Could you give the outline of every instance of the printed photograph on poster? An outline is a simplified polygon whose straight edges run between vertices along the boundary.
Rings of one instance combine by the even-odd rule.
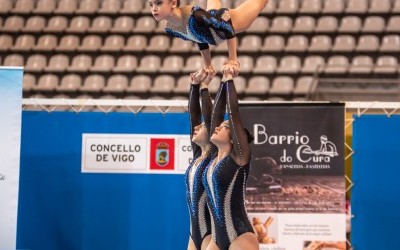
[[[303,250],[346,250],[346,242],[342,241],[305,241]]]
[[[249,212],[274,212],[297,213],[343,213],[345,209],[344,206],[344,196],[343,191],[345,187],[343,181],[343,177],[337,176],[276,176],[269,174],[264,174],[260,175],[250,175],[246,191],[246,197],[248,202],[246,206]]]
[[[336,147],[332,142],[328,141],[326,136],[321,136],[321,147],[317,150],[313,150],[309,145],[301,145],[296,151],[297,162],[289,164],[284,161],[289,155],[275,159],[271,156],[257,157],[253,158],[252,163],[252,167],[247,186],[248,211],[253,212],[274,212],[297,213],[344,213],[344,194],[345,184],[343,180],[343,176],[331,175],[307,175],[291,174],[289,169],[300,168],[313,171],[319,168],[330,168],[331,158],[338,156]],[[326,164],[317,164],[312,160],[308,161],[305,165],[300,154],[307,154],[310,159],[324,157]]]
[[[266,214],[250,214],[250,219],[255,230],[257,237],[258,240],[261,246],[264,245],[269,245],[278,243],[278,227],[277,229],[278,221],[278,216],[274,215]]]

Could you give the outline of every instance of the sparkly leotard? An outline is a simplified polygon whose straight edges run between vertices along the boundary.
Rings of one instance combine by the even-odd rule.
[[[211,215],[212,229],[212,238],[221,250],[227,250],[232,242],[239,236],[245,233],[254,233],[253,228],[248,218],[245,206],[245,192],[247,179],[250,168],[250,147],[247,141],[247,136],[244,131],[240,119],[236,91],[232,80],[221,84],[214,103],[211,130],[222,122],[226,105],[229,117],[230,127],[233,143],[233,151],[219,162],[213,165],[214,158],[207,167],[203,176],[203,181],[207,195],[207,201]]]
[[[191,41],[196,42],[201,50],[209,48],[208,44],[217,45],[227,39],[235,37],[235,32],[233,28],[228,9],[224,8],[216,10],[211,10],[207,11],[197,6],[188,5],[181,8],[183,24],[179,26],[175,26],[168,22],[166,26],[165,31],[172,36]]]
[[[186,195],[190,218],[190,235],[197,249],[201,250],[201,245],[204,238],[211,233],[211,225],[209,211],[206,202],[206,196],[204,187],[202,181],[202,176],[204,171],[210,160],[210,156],[207,157],[200,161],[196,160],[201,156],[201,148],[196,144],[192,142],[193,156],[193,160],[186,172]],[[203,112],[204,122],[209,133],[209,131],[211,120],[211,115],[212,105],[210,96],[207,89],[202,89],[201,92],[202,107],[200,109],[200,96],[199,85],[191,85],[189,103],[190,122],[191,124],[191,140],[193,135],[194,127],[201,123],[201,114]]]

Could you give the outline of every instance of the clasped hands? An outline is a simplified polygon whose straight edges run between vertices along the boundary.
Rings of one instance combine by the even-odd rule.
[[[215,75],[216,74],[214,69],[213,69],[211,65],[210,67],[200,69],[195,72],[190,74],[190,78],[193,85],[197,85],[201,84],[205,87],[208,87],[209,84]]]
[[[198,84],[202,83],[206,84],[207,87],[211,81],[216,74],[215,69],[214,69],[211,64],[210,66],[206,66],[199,70],[195,72],[190,74],[190,76],[192,84]],[[238,76],[240,67],[240,64],[238,60],[227,60],[229,61],[225,62],[222,69],[223,77],[222,81],[230,80],[234,77]]]

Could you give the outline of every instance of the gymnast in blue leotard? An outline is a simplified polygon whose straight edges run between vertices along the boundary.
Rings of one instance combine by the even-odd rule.
[[[204,61],[204,69],[215,72],[211,64],[211,57],[208,44],[217,45],[226,40],[227,42],[229,57],[225,67],[235,77],[239,72],[239,63],[237,57],[237,41],[235,35],[246,30],[250,26],[267,4],[268,0],[247,0],[240,5],[233,9],[221,8],[221,0],[207,0],[207,9],[205,10],[197,6],[188,5],[180,7],[180,0],[148,0],[152,14],[157,21],[167,20],[166,32],[172,36],[187,40],[190,40],[197,43]]]
[[[206,196],[204,187],[202,181],[202,176],[205,168],[208,164],[210,160],[210,150],[209,135],[211,120],[212,102],[208,90],[208,84],[212,77],[203,70],[199,70],[198,72],[191,74],[191,83],[188,108],[190,117],[190,122],[191,132],[190,136],[193,153],[193,159],[186,172],[186,195],[190,218],[190,237],[188,246],[188,250],[196,250],[206,249],[211,237],[211,228],[209,211],[206,204]],[[203,122],[200,121],[203,116]]]
[[[245,194],[246,184],[250,169],[251,150],[250,149],[251,135],[243,127],[240,119],[237,95],[234,83],[232,79],[227,80],[224,71],[224,78],[217,93],[214,103],[212,115],[211,130],[214,131],[211,137],[211,144],[217,146],[218,151],[212,155],[212,159],[206,169],[203,175],[203,183],[205,187],[207,195],[207,201],[211,216],[212,226],[212,239],[208,249],[233,250],[248,250],[259,249],[259,244],[252,226],[248,218],[245,207]],[[223,122],[225,108],[228,114],[228,120]]]

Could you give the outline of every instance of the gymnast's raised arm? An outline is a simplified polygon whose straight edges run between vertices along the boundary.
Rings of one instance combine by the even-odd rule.
[[[192,140],[195,127],[201,124],[201,117],[200,98],[199,100],[200,92],[200,88],[199,84],[193,84],[193,81],[190,86],[190,90],[188,106],[190,121],[190,138],[193,154],[194,159],[201,155],[201,148],[195,143]]]
[[[224,87],[225,83],[221,83],[216,95],[214,102],[212,113],[211,122],[210,135],[209,135],[211,139],[211,137],[217,127],[223,122],[226,109],[226,91]],[[218,150],[216,145],[215,144],[211,142],[211,154],[212,156],[217,154]]]
[[[238,99],[236,89],[234,84],[233,79],[230,79],[225,82],[227,105],[227,109],[231,131],[232,142],[233,144],[234,158],[235,162],[242,166],[243,166],[249,163],[251,158],[251,150],[250,145],[248,141],[248,137],[245,131],[240,117],[239,110]]]

